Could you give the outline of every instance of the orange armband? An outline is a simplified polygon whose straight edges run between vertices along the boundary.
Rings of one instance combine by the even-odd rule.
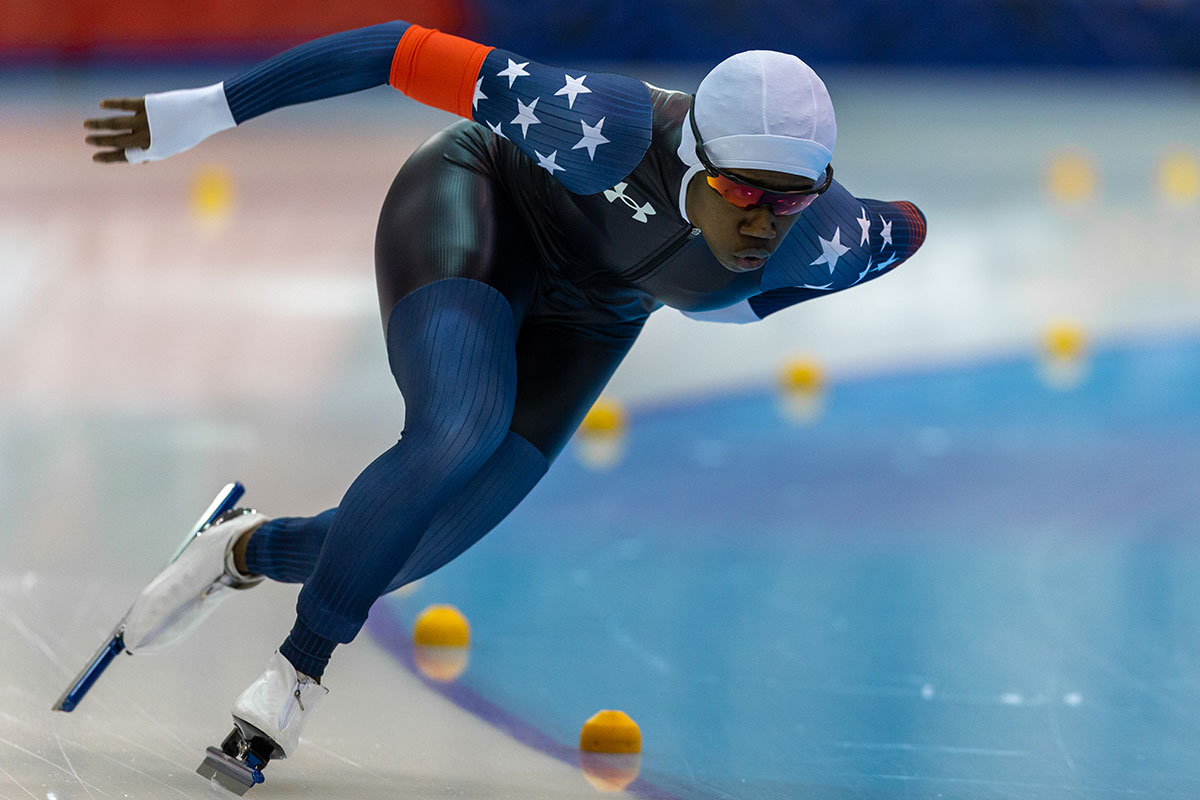
[[[403,35],[394,53],[389,79],[389,85],[421,103],[471,119],[475,86],[478,74],[487,55],[494,48],[473,42],[466,39],[412,24]]]

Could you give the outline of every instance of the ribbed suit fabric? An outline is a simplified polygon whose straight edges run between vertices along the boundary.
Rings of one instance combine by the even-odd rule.
[[[264,575],[273,580],[286,583],[303,583],[311,576],[336,513],[336,507],[312,517],[283,517],[270,520],[255,530],[246,548],[245,557],[247,569],[253,574]]]
[[[298,622],[280,651],[300,672],[319,678],[337,644],[352,641],[365,621],[370,607],[402,570],[438,512],[449,499],[459,494],[499,447],[508,432],[516,397],[516,322],[508,302],[496,289],[476,280],[451,278],[424,285],[397,302],[390,315],[387,330],[389,361],[406,406],[405,426],[399,441],[370,464],[351,485],[340,502],[312,574],[300,594],[297,605]]]
[[[449,500],[435,516],[413,552],[384,592],[389,592],[430,574],[459,556],[504,519],[548,471],[547,459],[539,450],[519,435],[510,431],[494,454],[458,494]],[[312,517],[290,517],[273,519],[256,529],[245,552],[249,571],[280,582],[303,583],[311,576],[337,511],[336,507]]]
[[[549,465],[546,457],[523,437],[510,431],[488,463],[472,479],[461,495],[445,506],[432,523],[403,569],[389,584],[388,592],[433,573],[460,555],[502,521],[528,494],[547,472]]]
[[[251,69],[225,81],[224,90],[233,117],[237,125],[280,107],[318,100],[363,90],[387,83],[395,49],[410,25],[402,20],[337,33],[301,44],[256,65]]]

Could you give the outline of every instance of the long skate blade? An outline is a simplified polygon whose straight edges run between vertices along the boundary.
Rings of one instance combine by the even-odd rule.
[[[53,710],[67,712],[73,711],[78,704],[116,657],[124,648],[123,636],[125,617],[121,621],[93,658],[53,706]],[[228,484],[222,489],[195,525],[168,563],[173,563],[197,534],[218,516],[233,508],[245,491],[244,485],[236,481]]]
[[[209,746],[206,751],[205,759],[195,772],[207,780],[214,781],[222,787],[242,797],[257,783],[263,783],[263,777],[260,770],[253,769],[244,763],[227,755],[219,748]]]
[[[119,625],[107,641],[103,644],[89,663],[79,674],[54,705],[51,710],[67,712],[73,711],[95,682],[124,648],[122,630]]]
[[[174,563],[198,533],[220,515],[232,509],[245,492],[244,486],[240,482],[236,481],[228,484],[221,490],[208,508],[196,523],[175,552],[168,563]]]

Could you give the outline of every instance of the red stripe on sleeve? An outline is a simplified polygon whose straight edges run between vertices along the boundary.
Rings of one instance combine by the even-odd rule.
[[[406,95],[422,103],[468,118],[472,118],[472,100],[479,71],[487,55],[493,48],[458,37],[412,24],[403,35],[394,53],[389,80],[389,84]]]
[[[910,229],[909,250],[909,255],[913,254],[923,244],[926,233],[926,224],[922,215],[914,204],[905,201],[901,201],[894,204],[901,210],[905,217]]]

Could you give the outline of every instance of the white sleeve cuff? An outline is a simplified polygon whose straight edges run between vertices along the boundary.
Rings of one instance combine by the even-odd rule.
[[[158,160],[188,150],[211,135],[235,126],[222,82],[205,87],[149,94],[144,98],[152,143],[148,149],[129,148],[125,150],[127,160],[132,163]]]
[[[760,321],[760,317],[754,312],[747,299],[725,308],[697,312],[687,311],[680,311],[684,316],[701,321],[741,324]]]

